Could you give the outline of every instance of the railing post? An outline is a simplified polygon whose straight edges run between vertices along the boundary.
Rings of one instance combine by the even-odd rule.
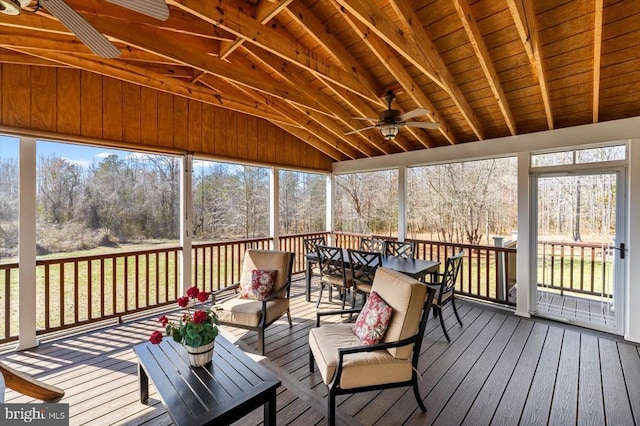
[[[497,295],[496,295],[499,300],[506,300],[507,293],[504,264],[504,257],[505,253],[503,252],[496,251],[496,267],[497,287],[496,289]],[[504,244],[504,237],[493,237],[494,241],[494,246],[502,248]]]

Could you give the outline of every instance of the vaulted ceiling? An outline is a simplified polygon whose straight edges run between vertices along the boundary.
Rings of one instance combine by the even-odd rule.
[[[629,0],[169,0],[170,17],[162,22],[100,0],[65,0],[117,46],[122,53],[116,60],[97,57],[44,9],[16,16],[0,15],[0,62],[78,68],[264,118],[338,161],[402,152],[630,117],[640,115],[640,7],[637,1]],[[352,119],[356,116],[375,117],[385,108],[384,93],[392,88],[397,96],[396,108],[406,112],[422,106],[432,113],[416,119],[441,123],[437,130],[403,128],[393,141],[385,140],[376,128],[345,137],[344,133],[373,124]]]

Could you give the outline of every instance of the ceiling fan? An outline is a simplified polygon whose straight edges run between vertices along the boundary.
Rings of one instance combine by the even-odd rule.
[[[384,95],[389,108],[381,113],[379,120],[365,117],[353,117],[357,120],[372,121],[378,121],[377,124],[345,133],[345,135],[350,135],[370,129],[375,128],[379,128],[383,136],[388,140],[392,140],[397,134],[400,128],[404,126],[427,129],[437,129],[440,123],[434,122],[430,123],[428,122],[406,121],[407,120],[422,115],[430,114],[429,110],[422,108],[418,108],[402,114],[397,110],[392,109],[391,104],[395,99],[395,95],[391,89]]]
[[[73,33],[92,51],[98,56],[106,58],[116,58],[120,56],[120,51],[102,34],[74,10],[63,0],[37,0],[34,10],[26,9],[34,1],[30,0],[0,0],[0,13],[11,15],[17,15],[22,11],[35,12],[41,8],[46,9]],[[106,0],[109,2],[163,21],[169,17],[169,10],[165,0]]]

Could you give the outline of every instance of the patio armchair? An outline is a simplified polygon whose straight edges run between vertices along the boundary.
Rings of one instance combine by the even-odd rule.
[[[321,316],[329,315],[360,312],[356,309],[328,312],[318,312],[316,327],[309,332],[309,369],[312,374],[316,362],[323,381],[329,387],[327,419],[330,425],[335,425],[335,400],[337,395],[399,387],[411,386],[418,405],[423,412],[427,411],[418,390],[418,359],[431,303],[436,291],[417,280],[387,268],[382,267],[377,269],[372,289],[392,310],[386,331],[379,343],[365,344],[361,338],[355,335],[353,323],[339,323],[320,325]],[[369,300],[373,300],[373,293]]]
[[[415,242],[407,242],[395,241],[391,240],[386,242],[385,247],[385,251],[386,255],[396,256],[405,258],[414,259],[415,255]]]
[[[385,248],[386,243],[384,240],[371,238],[362,237],[360,241],[360,251],[374,252],[385,253],[386,247]]]
[[[454,313],[460,326],[464,326],[459,316],[455,303],[455,285],[462,262],[464,251],[461,251],[457,254],[447,258],[444,271],[445,272],[433,274],[432,281],[427,284],[435,286],[437,293],[433,307],[433,315],[439,317],[442,328],[447,341],[451,341],[445,325],[442,313],[442,309],[446,303],[451,302]]]
[[[353,287],[353,277],[351,271],[346,266],[343,249],[339,247],[334,247],[323,245],[317,245],[316,248],[320,265],[321,272],[320,281],[320,291],[316,305],[318,307],[321,300],[323,291],[325,287],[329,286],[329,301],[332,301],[332,293],[333,287],[337,287],[342,299],[342,308],[344,310],[347,293]]]
[[[266,328],[286,313],[289,324],[291,327],[290,300],[291,273],[295,254],[290,252],[249,249],[245,253],[240,279],[238,283],[212,293],[212,301],[219,317],[220,324],[227,325],[250,330],[258,333],[258,351],[264,356],[264,333]],[[271,287],[270,291],[261,294],[257,291],[252,292],[251,287],[255,290],[255,285],[260,278],[256,279],[256,275],[263,276],[265,272],[270,272]],[[229,295],[229,291],[233,291],[232,295],[224,300],[220,299],[225,293]],[[249,289],[248,293],[245,297],[244,289]],[[272,271],[276,271],[274,276]],[[236,293],[240,290],[240,295]]]
[[[382,254],[379,252],[373,252],[348,249],[349,263],[351,268],[354,285],[353,298],[353,306],[355,306],[357,293],[361,293],[363,296],[363,306],[367,297],[370,293],[377,268],[382,267]]]

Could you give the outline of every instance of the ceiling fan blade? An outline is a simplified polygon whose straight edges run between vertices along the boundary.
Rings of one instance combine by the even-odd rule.
[[[378,121],[378,119],[371,118],[365,117],[354,117],[352,118],[356,120],[367,121]]]
[[[73,33],[91,50],[97,55],[104,58],[116,58],[120,56],[120,51],[102,34],[98,31],[81,16],[62,0],[41,0],[43,8],[45,8]]]
[[[359,129],[345,133],[345,135],[351,135],[357,133],[374,128],[378,127],[374,125],[375,126],[370,126]]]
[[[411,118],[417,117],[417,116],[430,114],[430,111],[426,109],[422,108],[418,108],[411,111],[405,113],[399,116],[400,121],[404,121]]]
[[[436,129],[440,126],[438,122],[406,122],[403,124],[409,127],[419,128],[428,129]]]
[[[154,18],[163,21],[169,18],[169,9],[165,1],[166,0],[106,0],[109,2],[134,11]]]

